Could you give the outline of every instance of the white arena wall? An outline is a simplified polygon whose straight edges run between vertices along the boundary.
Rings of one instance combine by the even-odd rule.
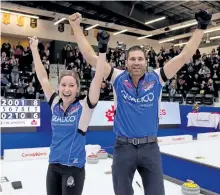
[[[215,45],[217,46],[213,46],[207,47],[199,48],[201,54],[206,53],[206,54],[210,54],[213,48],[214,49],[215,49],[217,53],[217,47],[219,46]],[[220,46],[220,41],[219,44]]]

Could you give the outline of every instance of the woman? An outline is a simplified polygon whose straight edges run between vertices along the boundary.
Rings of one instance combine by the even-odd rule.
[[[172,79],[171,85],[170,83],[169,90],[170,96],[174,96],[177,92],[177,83],[175,79],[173,81]]]
[[[19,79],[19,63],[17,57],[16,60],[14,55],[12,55],[12,60],[11,58],[10,63],[12,67],[11,78],[12,84],[18,83]]]
[[[59,95],[55,92],[53,90],[49,82],[46,71],[40,59],[37,47],[38,45],[38,39],[34,37],[30,39],[30,44],[33,55],[36,73],[52,111],[52,119],[51,124],[53,133],[52,142],[50,149],[49,164],[46,181],[47,189],[47,195],[81,195],[83,190],[85,175],[85,161],[86,157],[85,148],[85,134],[95,107],[99,99],[101,83],[102,83],[104,73],[103,66],[106,56],[106,51],[100,53],[94,78],[91,83],[88,95],[83,101],[76,97],[80,90],[80,83],[76,72],[68,71],[62,72],[59,81]],[[109,38],[109,35],[105,32],[100,32],[97,37],[101,49],[103,46],[102,42],[105,41],[106,49]],[[100,35],[100,33],[105,36],[103,39]]]

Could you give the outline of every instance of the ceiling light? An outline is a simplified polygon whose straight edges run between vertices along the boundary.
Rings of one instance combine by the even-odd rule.
[[[65,18],[63,18],[54,23],[54,25],[56,25],[65,20],[67,19]]]
[[[176,39],[165,39],[167,40],[159,41],[159,43],[163,43],[173,41]]]
[[[175,30],[176,30],[187,27],[192,26],[197,24],[197,22],[192,22],[194,23],[191,23],[179,26],[173,28],[172,27],[170,31]]]
[[[0,10],[0,12],[5,13],[9,13],[10,14],[23,16],[31,18],[40,19],[38,18],[40,17],[36,16],[25,14],[13,12],[4,10]]]
[[[144,23],[147,24],[145,25],[149,24],[160,21],[165,19],[166,17],[165,16],[157,19],[155,19]]]
[[[220,30],[220,28],[215,28],[217,29],[206,30],[205,33],[213,32],[218,31]]]
[[[189,42],[184,42],[182,43],[176,44],[173,46],[179,46],[187,44]]]
[[[120,31],[113,34],[113,35],[117,35],[123,33],[127,31],[127,29]]]
[[[220,39],[220,36],[213,36],[215,37],[210,37],[210,40],[219,39]]]
[[[154,36],[151,34],[149,35],[148,35],[136,38],[139,40],[149,37]]]
[[[89,27],[84,30],[89,30],[94,28],[98,26],[99,26],[99,24],[95,24],[95,25]]]

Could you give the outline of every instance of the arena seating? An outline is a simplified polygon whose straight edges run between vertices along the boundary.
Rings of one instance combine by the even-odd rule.
[[[174,78],[167,82],[162,91],[162,101],[169,101],[178,102],[181,104],[192,104],[195,102],[206,105],[213,105],[215,101],[219,101],[220,81],[220,58],[219,53],[213,53],[200,55],[197,50],[197,52],[193,57],[192,61],[185,65]],[[43,91],[37,78],[33,65],[31,52],[30,48],[18,47],[9,47],[12,48],[17,48],[9,51],[5,48],[5,44],[11,44],[9,43],[3,43],[1,50],[1,67],[2,71],[1,82],[1,93],[4,98],[37,98],[44,99]],[[73,69],[79,73],[81,87],[80,91],[84,96],[87,92],[94,74],[94,71],[90,65],[86,63],[77,47],[73,47],[68,43],[62,50],[65,67],[70,70]],[[146,51],[146,56],[148,60],[148,65],[152,70],[156,68],[161,67],[173,57],[179,54],[182,48],[175,48],[165,50],[161,48],[160,52],[152,56],[150,52]],[[125,62],[125,53],[126,51],[119,48],[110,48],[107,54],[107,60],[111,66],[121,69],[126,69]],[[49,77],[50,71],[50,45],[47,43],[44,47],[41,43],[39,52],[44,65]],[[113,99],[113,93],[111,84],[104,82],[101,91],[100,100],[109,100]],[[22,51],[20,56],[15,55],[18,51]],[[15,79],[16,75],[19,75],[17,80]],[[25,58],[28,53],[29,58]],[[163,59],[163,63],[161,63],[161,59]],[[204,68],[207,72],[203,72]],[[199,76],[195,76],[196,73]]]

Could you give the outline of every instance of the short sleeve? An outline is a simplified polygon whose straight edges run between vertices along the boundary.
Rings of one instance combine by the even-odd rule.
[[[124,70],[120,70],[115,68],[111,68],[111,71],[107,79],[111,84],[114,84],[114,82],[118,76],[124,72]]]
[[[60,98],[59,97],[57,93],[55,91],[50,98],[48,102],[48,103],[51,108],[52,111],[54,107],[57,103],[58,103]]]
[[[89,91],[88,94],[86,97],[86,101],[89,108],[92,109],[96,107],[97,103],[93,105],[90,100],[89,95]]]
[[[162,78],[160,72],[160,68],[157,69],[153,71],[158,75],[160,84],[163,86],[165,85],[165,83]]]
[[[93,113],[95,109],[95,106],[90,107],[92,106],[88,104],[88,100],[89,100],[87,97],[87,96],[82,100],[81,99],[80,103],[82,106],[82,112],[79,123],[78,128],[79,129],[83,131],[84,132],[86,131],[90,123]]]

